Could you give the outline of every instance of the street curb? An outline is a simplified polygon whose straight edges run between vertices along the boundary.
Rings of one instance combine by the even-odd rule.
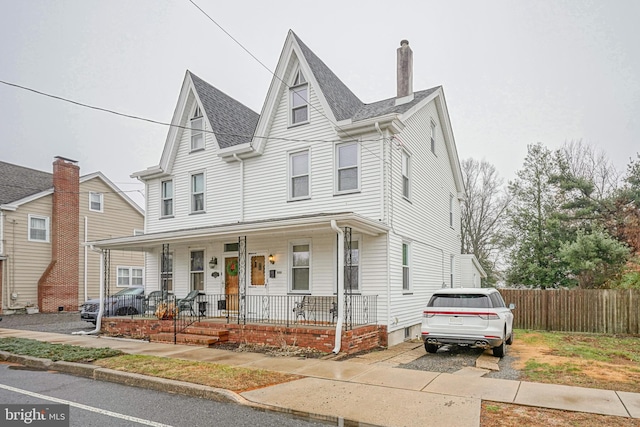
[[[134,373],[123,372],[82,363],[59,361],[54,362],[50,360],[0,351],[0,360],[21,365],[32,368],[46,370],[53,370],[67,374],[83,377],[100,381],[104,381],[132,386],[211,400],[219,402],[240,404],[261,411],[285,414],[300,418],[335,423],[343,423],[342,425],[376,426],[334,416],[303,412],[284,407],[261,404],[245,398],[239,394],[229,390],[174,380],[148,376]]]

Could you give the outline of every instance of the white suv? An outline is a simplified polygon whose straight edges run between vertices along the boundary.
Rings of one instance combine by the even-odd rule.
[[[495,357],[503,357],[506,352],[506,345],[512,344],[513,338],[513,315],[511,310],[515,308],[514,303],[507,307],[500,293],[495,288],[455,288],[436,291],[431,298],[423,315],[421,333],[427,353],[435,353],[441,345],[448,344],[484,348],[491,348]]]

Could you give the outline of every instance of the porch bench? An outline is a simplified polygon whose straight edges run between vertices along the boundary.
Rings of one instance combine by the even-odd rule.
[[[301,319],[307,321],[320,321],[328,319],[330,316],[332,324],[338,316],[337,297],[333,296],[322,296],[304,295],[301,301],[295,303],[293,310],[296,317],[296,323],[300,317]]]

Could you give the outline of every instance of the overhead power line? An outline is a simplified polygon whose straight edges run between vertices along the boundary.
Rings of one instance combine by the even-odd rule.
[[[41,91],[25,86],[1,80],[0,81],[2,84],[35,93],[42,96],[73,104],[78,106],[127,118],[137,120],[148,122],[154,124],[188,130],[192,130],[191,127],[184,126],[124,113],[110,109],[84,103],[60,96]],[[196,129],[202,132],[217,135],[231,136],[247,138],[253,138],[271,140],[278,140],[296,142],[338,142],[343,141],[340,139],[335,140],[317,139],[303,139],[279,137],[270,137],[254,135],[247,135],[230,133],[216,132],[211,130],[201,129]],[[361,141],[375,142],[381,140],[381,138],[378,139],[366,140]]]

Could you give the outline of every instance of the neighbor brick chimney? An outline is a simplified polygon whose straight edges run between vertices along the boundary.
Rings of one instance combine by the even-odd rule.
[[[401,47],[397,49],[397,96],[395,104],[398,105],[413,101],[413,54],[408,40],[402,40],[400,43]]]
[[[38,304],[41,312],[59,312],[61,307],[65,311],[78,311],[79,270],[79,167],[76,161],[56,156],[53,165],[53,187],[51,229],[51,262],[41,277],[38,283]]]

